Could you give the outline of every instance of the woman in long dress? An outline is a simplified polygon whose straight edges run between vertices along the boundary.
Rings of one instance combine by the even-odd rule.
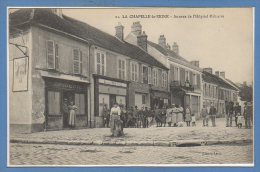
[[[76,112],[78,108],[76,105],[74,105],[73,101],[71,101],[69,107],[68,105],[69,113],[69,126],[70,128],[74,128],[75,126]]]
[[[176,105],[177,111],[177,117],[176,122],[178,123],[179,122],[183,122],[183,110],[182,106]]]
[[[190,126],[191,118],[191,110],[189,106],[187,106],[187,108],[185,110],[185,120],[187,124],[187,126]]]
[[[123,123],[120,118],[121,112],[121,110],[117,103],[116,104],[115,102],[114,107],[111,108],[110,117],[110,128],[112,135],[112,136],[117,137],[123,135],[123,128],[122,123]]]

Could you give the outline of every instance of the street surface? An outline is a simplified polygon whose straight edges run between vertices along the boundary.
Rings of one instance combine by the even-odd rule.
[[[113,142],[120,141],[131,141],[135,142],[150,141],[170,141],[193,140],[239,140],[243,139],[244,140],[253,139],[253,129],[239,129],[236,127],[225,127],[225,118],[217,118],[216,121],[217,127],[202,127],[202,121],[197,121],[197,127],[157,127],[153,126],[149,128],[124,128],[125,137],[111,137],[110,128],[98,128],[74,130],[66,130],[54,131],[42,132],[27,134],[21,134],[11,133],[10,138],[19,139],[34,140],[53,141],[91,141],[102,141],[104,142],[109,141]]]
[[[131,147],[101,146],[84,146],[62,145],[45,145],[23,144],[10,144],[10,165],[127,165],[140,164],[138,165],[147,164],[213,164],[219,164],[242,163],[244,164],[253,162],[252,153],[253,149],[252,145],[236,146],[238,145],[228,146],[221,145],[209,146],[183,147],[167,147],[141,146]]]

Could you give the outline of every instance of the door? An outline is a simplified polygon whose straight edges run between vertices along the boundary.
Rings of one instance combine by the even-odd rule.
[[[111,95],[109,96],[109,100],[110,104],[109,102],[110,106],[109,108],[111,109],[114,105],[116,102],[116,95]]]
[[[75,103],[74,100],[74,94],[71,92],[63,92],[62,107],[63,107],[62,111],[63,123],[63,128],[68,128],[69,114],[68,106],[72,100],[73,103]]]

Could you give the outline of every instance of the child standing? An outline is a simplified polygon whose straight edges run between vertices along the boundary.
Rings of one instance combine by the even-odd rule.
[[[195,126],[196,126],[196,119],[194,114],[193,113],[191,117],[192,127]]]

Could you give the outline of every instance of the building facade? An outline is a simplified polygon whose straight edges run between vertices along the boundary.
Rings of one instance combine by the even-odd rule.
[[[212,72],[212,68],[205,68],[202,75],[203,81],[203,104],[207,106],[207,107],[213,104],[217,109],[218,116],[221,117],[225,116],[225,101],[231,102],[229,101],[231,101],[235,103],[237,102],[237,89],[228,83],[223,80],[218,74],[218,72],[216,72],[215,76]]]
[[[198,61],[195,61],[195,63],[191,63],[179,55],[179,50],[178,46],[176,42],[174,42],[172,48],[166,43],[166,39],[163,34],[159,36],[158,43],[148,41],[145,47],[147,52],[152,56],[156,57],[160,62],[169,68],[169,74],[167,80],[168,80],[167,85],[168,83],[170,102],[168,103],[179,105],[183,107],[190,106],[194,114],[199,118],[200,111],[202,104],[201,105],[202,99],[202,86],[201,88],[202,83],[201,74],[202,70],[199,67]],[[126,36],[126,41],[135,45],[142,47],[138,41],[139,37],[143,35],[142,26],[139,22],[134,22],[131,28],[131,32]]]
[[[10,32],[9,36],[10,44],[10,69],[9,77],[10,85],[10,124],[12,129],[18,131],[29,132],[64,129],[68,127],[68,111],[65,106],[72,101],[79,108],[76,112],[76,128],[95,127],[102,127],[103,123],[102,111],[105,104],[110,108],[116,102],[125,107],[136,106],[145,106],[150,107],[155,104],[159,105],[168,102],[168,68],[163,65],[143,49],[128,43],[123,40],[123,26],[120,25],[116,26],[116,36],[113,36],[99,30],[87,24],[68,17],[62,14],[61,10],[53,9],[23,9],[10,14]],[[145,34],[139,41],[145,41]]]

